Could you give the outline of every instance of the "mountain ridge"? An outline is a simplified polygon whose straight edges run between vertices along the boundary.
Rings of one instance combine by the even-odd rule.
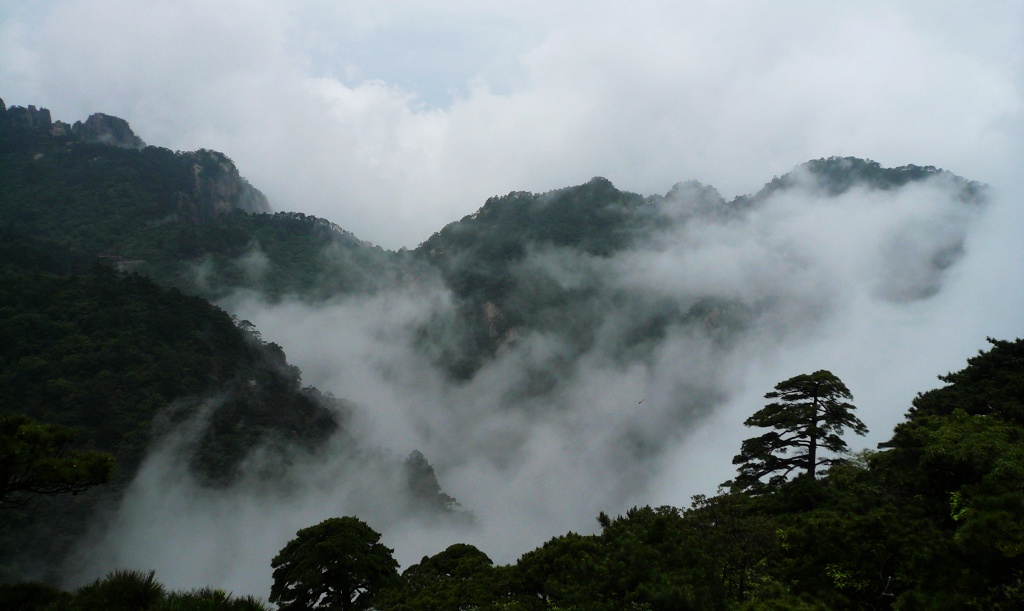
[[[813,252],[800,252],[785,240],[758,243],[757,258],[741,259],[754,270],[721,283],[703,279],[716,264],[715,253],[699,251],[706,235],[723,236],[732,248],[773,228],[758,224],[751,235],[740,231],[780,204],[824,209],[849,205],[848,193],[895,193],[917,184],[924,197],[943,198],[941,210],[958,212],[937,226],[911,217],[877,242],[882,250],[870,269],[885,299],[922,300],[942,289],[944,271],[963,255],[964,233],[959,212],[984,206],[985,187],[928,165],[886,168],[870,160],[834,157],[809,161],[753,193],[726,200],[715,188],[692,181],[678,183],[662,196],[621,191],[606,177],[542,193],[519,191],[488,198],[478,210],[441,228],[413,250],[389,251],[362,240],[328,220],[297,212],[270,212],[264,199],[247,200],[249,184],[226,155],[204,149],[187,153],[136,144],[127,122],[94,113],[77,131],[51,119],[47,109],[10,107],[0,105],[0,274],[43,305],[48,296],[67,295],[68,311],[54,304],[54,320],[40,320],[19,305],[0,308],[16,337],[32,324],[74,347],[78,365],[60,371],[57,348],[12,355],[7,366],[13,377],[37,375],[38,383],[18,387],[44,389],[65,412],[39,412],[42,417],[75,416],[73,394],[101,376],[129,389],[145,388],[132,365],[147,362],[149,347],[169,363],[179,351],[165,332],[184,311],[205,311],[225,342],[260,354],[250,375],[225,376],[222,387],[194,385],[185,410],[172,410],[175,397],[149,401],[143,422],[174,428],[200,411],[197,396],[217,398],[205,430],[187,447],[209,470],[205,484],[229,486],[240,462],[262,444],[307,442],[313,453],[324,436],[345,446],[314,403],[344,423],[346,413],[372,408],[303,388],[299,370],[286,362],[282,346],[262,341],[252,322],[230,318],[232,304],[301,305],[304,313],[362,302],[387,308],[388,301],[409,297],[408,311],[365,320],[371,341],[387,341],[456,392],[504,376],[490,400],[498,411],[558,420],[572,408],[556,398],[586,369],[645,371],[658,367],[662,347],[674,338],[690,338],[710,354],[727,354],[794,307],[772,286],[813,266]],[[724,400],[711,377],[682,381],[639,421],[606,431],[611,462],[622,461],[642,480],[641,468],[677,439],[685,423],[698,422]],[[420,450],[409,447],[407,460],[367,458],[383,472],[395,468],[396,495],[411,492],[410,506],[435,508],[437,516],[459,515]],[[74,325],[104,314],[101,296],[121,291],[134,310],[119,317],[140,327],[159,322],[152,344],[116,343],[117,319],[84,331]],[[511,436],[493,448],[495,464],[512,463],[525,441]],[[132,466],[153,449],[143,429],[133,425]],[[802,324],[812,325],[827,302],[795,303]],[[79,355],[98,351],[109,365],[80,381],[72,375],[99,357]],[[300,405],[290,413],[285,398],[263,403],[253,393],[264,388]],[[415,290],[425,287],[444,297],[422,305]],[[154,364],[142,376],[171,387]],[[211,366],[198,373],[181,363],[184,381],[218,369]],[[401,368],[375,362],[385,376],[402,376]],[[185,303],[184,310],[159,310],[159,301]],[[812,274],[803,280],[812,286],[832,279]],[[202,346],[203,329],[192,329],[189,336]],[[288,470],[292,456],[286,451],[277,467]],[[483,416],[492,405],[471,405]],[[295,419],[320,425],[291,427]],[[926,279],[907,289],[907,280]],[[759,267],[766,260],[781,267]]]

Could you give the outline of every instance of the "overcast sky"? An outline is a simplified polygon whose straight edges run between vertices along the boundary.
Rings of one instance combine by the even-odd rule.
[[[726,198],[750,192],[807,160],[835,155],[871,158],[887,166],[934,165],[992,186],[991,204],[966,235],[966,254],[934,298],[906,305],[873,300],[856,291],[806,339],[745,349],[742,364],[723,362],[736,376],[728,402],[693,435],[660,458],[662,468],[634,502],[683,505],[732,475],[730,460],[745,433],[741,422],[778,380],[824,367],[834,369],[852,389],[873,433],[857,449],[885,440],[917,392],[937,385],[936,375],[960,368],[989,336],[1013,340],[1024,332],[1024,1],[713,2],[638,0],[631,2],[475,1],[40,0],[0,3],[0,96],[7,104],[49,107],[54,118],[73,123],[97,111],[125,118],[147,143],[179,150],[210,148],[225,152],[277,210],[300,211],[329,219],[368,241],[390,248],[414,247],[443,226],[477,210],[488,197],[518,190],[541,192],[605,176],[618,187],[647,195],[666,192],[677,182],[694,179],[717,187]],[[318,314],[250,304],[247,315],[303,369],[307,381],[342,394],[359,394],[360,385],[332,387],[338,376],[366,360],[351,342],[377,328],[395,328],[384,306],[351,311],[352,303]],[[517,541],[483,546],[502,563],[568,527],[594,526],[589,498],[542,511],[567,516],[538,525],[525,509],[508,530]],[[444,469],[443,447],[423,447],[441,469],[442,484],[487,520],[487,500],[473,497],[471,464]],[[554,461],[538,451],[537,471],[518,474],[525,486],[548,483],[551,490],[584,488],[587,465],[550,475]],[[885,268],[884,255],[869,250],[878,234],[864,219],[845,218],[833,234],[864,242],[862,255]],[[853,260],[805,225],[823,270]],[[441,550],[439,541],[415,547],[389,539],[404,559]],[[432,396],[439,405],[456,404],[461,394],[438,383]],[[252,555],[262,568],[290,524]],[[217,584],[260,594],[263,584],[226,578]],[[633,378],[609,378],[606,383],[635,399],[631,385]],[[174,586],[202,585],[160,568]],[[401,427],[390,426],[396,451],[406,451]],[[578,384],[580,403],[605,387]],[[401,414],[406,397],[397,397],[394,412]],[[390,345],[370,354],[390,358]]]
[[[809,159],[833,155],[868,157],[887,165],[935,165],[977,180],[999,183],[1021,158],[1024,43],[1024,4],[1018,1],[954,2],[658,2],[356,1],[46,0],[0,7],[0,95],[8,104],[45,106],[68,123],[99,111],[125,118],[147,143],[179,150],[213,148],[226,153],[279,210],[296,210],[328,218],[362,238],[390,248],[414,247],[443,225],[477,209],[487,197],[515,190],[545,191],[604,175],[620,187],[645,194],[664,193],[677,181],[694,179],[716,186],[727,197],[757,190],[763,183]]]

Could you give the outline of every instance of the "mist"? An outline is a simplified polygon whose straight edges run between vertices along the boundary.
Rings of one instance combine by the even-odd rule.
[[[442,225],[476,209],[485,198],[512,190],[547,191],[603,175],[622,188],[642,193],[664,192],[676,181],[691,178],[714,185],[728,197],[754,191],[770,178],[810,159],[837,154],[871,158],[887,166],[930,164],[991,183],[993,166],[1014,159],[1021,129],[1024,10],[1019,2],[861,2],[854,6],[833,6],[802,0],[780,7],[747,1],[731,2],[639,0],[628,7],[608,2],[477,2],[314,3],[300,6],[279,0],[139,4],[122,0],[50,0],[0,6],[0,96],[9,104],[48,106],[56,117],[70,122],[100,111],[127,119],[145,142],[182,150],[212,148],[226,153],[278,209],[326,217],[361,238],[388,248],[413,247]]]
[[[185,430],[151,453],[115,516],[84,546],[74,565],[72,583],[124,566],[152,569],[171,587],[184,588],[207,584],[265,597],[271,584],[270,559],[301,528],[338,515],[358,515],[380,532],[404,568],[457,542],[474,544],[498,563],[510,563],[556,534],[596,531],[598,511],[616,515],[637,504],[688,506],[691,495],[712,493],[735,473],[730,461],[749,432],[742,425],[777,381],[826,368],[846,381],[870,435],[848,440],[854,450],[872,447],[887,438],[916,393],[938,385],[937,375],[960,368],[988,335],[1006,331],[972,324],[971,317],[983,298],[976,290],[991,279],[985,257],[1008,233],[1000,222],[1020,215],[1005,194],[991,193],[986,204],[961,202],[960,186],[942,174],[889,191],[855,187],[835,197],[798,172],[796,187],[777,192],[742,214],[721,214],[724,204],[708,206],[697,191],[678,188],[655,205],[674,220],[628,249],[605,258],[566,248],[535,246],[515,269],[521,287],[590,288],[582,320],[596,322],[589,343],[580,344],[558,324],[516,332],[466,381],[454,380],[417,338],[424,325],[441,325],[440,337],[457,332],[458,301],[437,275],[420,274],[414,282],[316,304],[293,298],[271,303],[252,292],[234,294],[221,304],[235,315],[253,322],[266,340],[281,344],[306,383],[358,406],[345,425],[358,447],[336,442],[313,455],[278,456],[256,452],[245,465],[241,482],[225,491],[202,488],[177,458],[190,438]],[[416,449],[433,464],[441,485],[474,518],[454,521],[414,510],[397,464]],[[639,321],[652,319],[668,307],[695,313],[640,344],[626,341]],[[259,478],[268,459],[286,475],[270,486]]]
[[[586,290],[578,317],[554,308],[546,325],[514,334],[468,381],[454,382],[419,337],[424,326],[457,345],[460,303],[438,276],[315,305],[296,299],[270,303],[251,293],[234,295],[220,304],[285,349],[307,383],[357,405],[346,426],[361,443],[357,451],[339,440],[316,455],[288,454],[281,482],[269,487],[259,480],[272,452],[256,452],[236,486],[218,492],[195,483],[176,458],[202,419],[153,450],[117,512],[99,526],[68,567],[68,584],[79,584],[118,567],[152,569],[172,589],[212,585],[264,597],[269,591],[271,558],[299,529],[331,516],[358,514],[378,530],[404,567],[455,542],[473,543],[497,562],[510,562],[555,534],[595,531],[597,512],[619,513],[637,503],[683,505],[735,475],[731,459],[750,432],[741,425],[778,381],[826,368],[846,382],[870,434],[847,440],[857,450],[887,439],[917,393],[940,385],[936,375],[960,369],[990,336],[1010,340],[1024,329],[1024,186],[1018,169],[1024,156],[1024,9],[1019,2],[863,2],[851,7],[801,1],[783,7],[750,2],[524,3],[326,3],[81,0],[51,0],[0,6],[0,94],[8,105],[41,105],[69,123],[99,111],[127,119],[143,141],[177,150],[222,150],[277,209],[317,215],[385,248],[413,247],[442,226],[475,210],[488,197],[514,190],[546,191],[605,175],[620,188],[647,194],[664,193],[675,181],[695,178],[731,196],[751,192],[802,162],[830,155],[856,155],[888,165],[930,164],[991,185],[985,209],[962,207],[942,179],[891,191],[855,189],[830,199],[808,185],[778,194],[744,215],[717,218],[692,187],[671,191],[659,205],[673,221],[632,248],[607,258],[536,246],[515,270],[517,280],[538,290]],[[442,488],[476,517],[473,523],[436,520],[410,511],[397,465],[416,448],[434,465]],[[630,343],[637,325],[677,312],[694,312],[644,343]],[[266,261],[256,247],[240,265],[257,286]],[[589,341],[580,344],[566,333],[583,326]]]

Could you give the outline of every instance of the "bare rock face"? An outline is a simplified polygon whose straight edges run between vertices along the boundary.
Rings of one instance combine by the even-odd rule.
[[[57,120],[59,121],[54,121],[50,129],[50,134],[56,137],[64,137],[72,135],[71,128],[72,126],[65,122]]]
[[[52,124],[51,114],[49,110],[45,108],[38,108],[32,104],[27,107],[13,106],[6,109],[5,114],[7,123],[12,127],[22,129],[32,129],[49,130]]]
[[[201,204],[201,209],[193,211],[192,216],[197,218],[217,216],[238,209],[253,213],[271,212],[271,208],[266,197],[241,176],[233,162],[224,154],[214,151],[202,149],[197,151],[183,154],[192,162],[193,186],[192,196],[194,201]]]
[[[194,152],[176,153],[178,162],[190,165],[192,178],[179,195],[179,214],[194,221],[208,219],[237,210],[253,213],[272,212],[268,199],[240,175],[234,163],[223,153],[202,149]],[[60,121],[53,121],[47,108],[8,106],[0,98],[0,131],[13,130],[46,134],[55,138],[68,138],[69,146],[76,142],[91,144],[99,144],[133,150],[146,149],[146,143],[135,134],[126,120],[102,113],[93,113],[84,122],[76,121],[73,125]],[[46,155],[34,150],[32,159],[39,160]]]
[[[134,134],[126,120],[101,113],[93,113],[84,123],[77,121],[71,128],[72,134],[79,138],[84,142],[106,144],[123,148],[140,149],[146,146],[144,142]]]

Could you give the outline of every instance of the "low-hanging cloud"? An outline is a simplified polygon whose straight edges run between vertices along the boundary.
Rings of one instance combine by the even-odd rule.
[[[330,219],[364,239],[392,248],[415,246],[439,226],[476,208],[486,197],[516,189],[547,191],[603,174],[623,188],[646,193],[662,191],[680,178],[692,177],[718,186],[727,196],[756,190],[765,179],[812,158],[836,154],[870,157],[886,165],[933,164],[988,183],[1013,155],[1024,99],[1020,69],[1024,21],[1019,3],[998,2],[976,7],[922,3],[861,2],[854,9],[804,1],[781,9],[754,2],[725,3],[641,1],[626,8],[615,3],[516,3],[398,3],[387,7],[304,5],[276,1],[135,3],[118,0],[62,0],[0,11],[0,94],[9,103],[46,105],[56,117],[70,122],[100,111],[126,118],[145,141],[176,149],[214,148],[226,152],[280,210],[296,210]]]
[[[697,178],[731,195],[755,191],[767,179],[811,158],[837,154],[870,157],[886,165],[933,164],[993,185],[992,207],[982,218],[955,204],[937,181],[891,192],[853,190],[833,200],[803,190],[782,194],[741,218],[701,219],[702,203],[680,196],[664,203],[681,221],[647,243],[609,260],[537,247],[517,271],[541,287],[593,292],[577,318],[553,308],[545,326],[518,334],[467,382],[454,385],[416,338],[418,326],[460,333],[457,300],[437,281],[314,306],[296,301],[270,304],[243,295],[224,304],[286,350],[311,384],[361,405],[351,426],[371,446],[400,457],[419,447],[436,467],[443,487],[477,515],[477,526],[429,525],[403,510],[390,462],[331,451],[295,464],[293,496],[285,498],[250,481],[230,490],[208,491],[185,477],[169,446],[153,454],[106,534],[100,534],[77,577],[84,580],[126,563],[154,569],[172,587],[220,586],[265,596],[271,558],[296,529],[344,512],[369,512],[404,565],[457,541],[474,543],[501,563],[570,528],[588,531],[598,510],[617,512],[633,502],[682,504],[733,475],[730,459],[747,433],[741,425],[776,381],[824,367],[844,378],[872,431],[863,446],[885,439],[916,393],[936,384],[935,375],[960,367],[987,335],[1015,337],[1024,324],[1021,185],[1024,15],[1020,3],[863,2],[849,8],[808,1],[782,7],[753,2],[515,3],[329,3],[57,0],[0,6],[0,94],[8,104],[41,104],[69,123],[100,111],[125,118],[146,142],[176,149],[214,148],[225,152],[278,209],[316,214],[384,247],[412,246],[492,195],[516,189],[543,191],[603,175],[630,191],[661,192],[680,178]],[[663,333],[636,344],[637,320],[670,320]],[[559,328],[593,322],[584,343],[569,341]],[[256,249],[244,270],[258,276],[261,264]],[[744,325],[724,335],[725,321]]]
[[[586,285],[587,298],[546,314],[552,318],[516,332],[470,379],[456,382],[421,343],[423,325],[452,325],[438,333],[457,332],[458,301],[435,275],[421,274],[416,282],[318,304],[292,300],[270,303],[250,293],[230,297],[223,305],[260,328],[265,339],[282,344],[308,383],[360,406],[347,425],[352,436],[363,441],[360,452],[336,446],[294,461],[286,470],[286,487],[261,486],[256,475],[227,490],[206,490],[188,478],[171,445],[154,451],[107,530],[85,552],[80,579],[120,564],[154,569],[172,587],[191,587],[206,583],[263,596],[270,588],[269,560],[297,529],[333,515],[358,514],[371,521],[404,566],[457,542],[470,542],[504,564],[566,530],[593,531],[598,511],[622,512],[634,503],[686,503],[686,494],[713,493],[716,485],[732,476],[731,459],[744,432],[738,422],[759,406],[760,396],[776,382],[810,368],[833,368],[858,396],[866,381],[860,375],[891,347],[862,341],[861,354],[836,356],[828,347],[848,347],[882,332],[913,338],[947,319],[921,322],[958,266],[942,258],[962,248],[981,211],[978,203],[962,203],[960,186],[941,176],[888,191],[857,187],[832,198],[807,179],[741,213],[687,216],[610,258],[538,245],[516,266],[521,281],[572,291]],[[471,523],[430,519],[409,508],[394,460],[420,449],[436,468],[442,487],[476,517]],[[880,404],[870,392],[861,417],[873,430],[871,442],[883,440],[907,404]],[[566,331],[575,316],[593,327],[584,340]],[[637,330],[667,316],[668,323],[637,341]],[[694,209],[671,200],[656,204],[667,210]],[[883,388],[907,385],[884,379],[872,381]]]

